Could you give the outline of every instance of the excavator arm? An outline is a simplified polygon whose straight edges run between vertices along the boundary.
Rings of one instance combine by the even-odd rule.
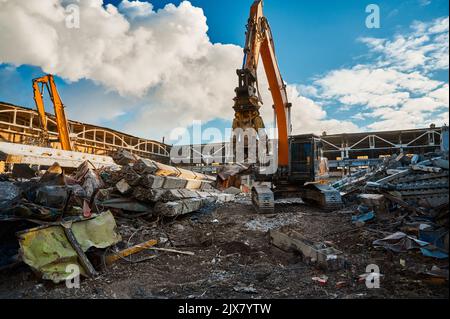
[[[263,13],[263,0],[255,0],[251,8],[247,27],[246,40],[244,50],[244,59],[242,69],[237,70],[240,85],[235,89],[236,95],[234,102],[235,117],[233,121],[233,129],[240,129],[244,131],[248,129],[254,129],[258,135],[264,134],[264,123],[259,112],[262,102],[259,92],[257,75],[258,61],[262,60],[271,93],[276,120],[278,136],[278,170],[277,174],[270,174],[269,179],[266,176],[252,186],[252,201],[257,212],[264,213],[274,213],[275,194],[279,197],[300,197],[305,200],[314,202],[327,209],[334,209],[342,204],[340,193],[329,186],[305,181],[315,181],[314,161],[316,152],[314,137],[297,138],[296,140],[289,136],[291,132],[291,124],[290,113],[291,105],[288,101],[286,87],[282,78],[277,61],[272,33],[268,22]],[[306,166],[298,163],[302,161],[299,157],[300,150],[305,151],[310,148],[309,161]],[[239,141],[244,140],[244,151],[245,149],[245,132]],[[258,182],[270,180],[271,185]],[[322,171],[326,172],[328,168],[322,165]],[[290,162],[290,151],[294,159]],[[222,175],[231,171],[227,168]],[[235,132],[233,138],[239,138]],[[249,152],[247,144],[247,153]]]
[[[278,135],[278,167],[287,167],[289,164],[289,144],[288,137],[291,129],[290,120],[290,109],[291,105],[288,101],[287,96],[286,87],[283,81],[277,62],[272,34],[269,24],[263,13],[263,4],[262,0],[255,0],[250,10],[250,15],[247,26],[246,39],[244,50],[244,59],[242,69],[237,70],[239,81],[239,86],[235,89],[236,95],[234,99],[235,103],[233,107],[235,111],[235,117],[233,121],[233,129],[240,128],[244,130],[249,128],[253,128],[257,132],[265,127],[259,112],[262,103],[258,89],[257,70],[260,56],[263,63],[273,101]]]
[[[37,108],[44,137],[47,141],[49,136],[48,131],[47,119],[43,100],[44,86],[47,90],[54,107],[56,121],[59,141],[63,150],[72,150],[72,146],[70,140],[68,124],[64,109],[64,106],[58,92],[52,75],[46,75],[39,78],[33,79],[33,90],[35,103]]]

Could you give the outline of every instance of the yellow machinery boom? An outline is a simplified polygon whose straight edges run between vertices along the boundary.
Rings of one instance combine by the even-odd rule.
[[[42,130],[44,139],[48,142],[49,138],[47,120],[43,99],[44,87],[47,89],[54,108],[59,141],[63,150],[71,151],[72,147],[70,139],[68,123],[64,110],[64,106],[57,90],[53,75],[48,74],[39,78],[33,79],[33,90],[35,103],[38,111]]]

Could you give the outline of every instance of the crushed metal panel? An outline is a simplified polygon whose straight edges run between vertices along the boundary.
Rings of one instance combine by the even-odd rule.
[[[51,280],[57,283],[68,278],[73,273],[67,270],[67,265],[77,265],[80,270],[80,274],[85,275],[85,272],[79,263],[77,253],[72,247],[66,236],[62,226],[51,226],[47,227],[39,227],[31,229],[18,233],[20,248],[20,253],[24,262],[34,270],[41,274],[43,279]],[[72,223],[72,230],[77,241],[85,253],[90,247],[105,248],[117,243],[121,240],[121,236],[115,231],[116,225],[114,218],[109,210],[93,218]]]
[[[316,263],[320,266],[328,270],[337,270],[346,267],[346,261],[342,256],[343,252],[331,247],[329,247],[322,243],[314,243],[301,237],[297,232],[280,229],[278,230],[270,230],[269,233],[271,244],[283,250],[288,251],[295,250],[302,253],[302,255],[311,260],[311,262]]]

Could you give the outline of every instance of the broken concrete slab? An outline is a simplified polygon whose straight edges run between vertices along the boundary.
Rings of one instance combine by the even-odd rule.
[[[336,270],[344,268],[347,262],[340,256],[342,252],[332,247],[329,247],[323,243],[315,243],[303,238],[300,234],[294,231],[285,230],[280,229],[280,230],[269,230],[270,241],[273,245],[283,250],[290,251],[294,250],[298,251],[309,261],[314,264],[318,264],[319,266],[328,270]]]
[[[185,186],[186,189],[201,189],[202,187],[202,183],[204,183],[200,180],[196,180],[188,179]]]
[[[210,192],[200,192],[192,190],[184,189],[148,189],[141,187],[135,187],[133,191],[133,197],[141,201],[153,203],[156,202],[166,202],[175,201],[183,199],[196,198],[208,198],[212,197],[217,198],[219,194],[215,194]]]
[[[131,164],[136,162],[138,158],[130,152],[126,150],[122,149],[120,149],[118,150],[112,154],[112,158],[116,164],[124,166],[125,165]]]
[[[129,185],[125,179],[121,179],[115,186],[118,191],[123,195],[127,195],[132,193],[133,192],[133,188]]]
[[[217,193],[217,201],[222,203],[231,202],[235,200],[235,195],[231,194],[223,193]]]
[[[148,203],[151,203],[155,201],[158,201],[160,197],[164,192],[166,190],[156,189],[150,189],[140,186],[136,186],[138,187],[133,187],[132,192],[132,197],[135,198],[140,201]]]
[[[27,164],[31,164],[43,166],[49,166],[56,162],[57,162],[63,167],[77,168],[82,163],[87,160],[93,164],[97,168],[108,166],[114,166],[116,165],[110,156],[96,155],[73,151],[67,151],[51,148],[4,142],[0,142],[0,161],[12,164],[20,163]]]
[[[182,199],[197,198],[201,198],[201,197],[197,192],[185,189],[169,189],[171,190],[166,190],[162,195],[159,200],[166,202],[179,200]]]
[[[98,201],[102,201],[107,200],[111,198],[113,191],[114,193],[114,188],[110,187],[110,188],[101,189],[97,192],[96,197],[96,198]]]
[[[77,183],[81,185],[86,192],[86,196],[90,198],[94,193],[96,191],[104,186],[102,181],[95,170],[95,166],[94,168],[88,161],[86,161],[79,166],[77,170],[74,174],[73,177]]]
[[[187,182],[185,179],[177,178],[178,177],[165,176],[164,179],[163,183],[162,188],[169,189],[176,189],[185,188]]]
[[[162,188],[164,183],[164,177],[149,174],[142,176],[141,181],[141,185],[146,187],[148,188],[155,189]]]
[[[133,164],[133,168],[138,174],[142,175],[153,174],[157,172],[158,168],[154,162],[154,161],[147,159],[143,159],[141,158]]]
[[[132,186],[136,186],[140,184],[141,180],[141,175],[137,174],[133,169],[131,166],[124,166],[122,170],[122,173],[124,177],[128,184]]]
[[[183,200],[167,202],[168,203],[160,202],[156,203],[154,208],[156,213],[162,216],[167,217],[174,217],[182,215],[196,211],[203,207],[205,205],[215,200],[214,198],[209,199],[207,198],[195,198],[191,199],[183,199]]]
[[[151,206],[149,206],[134,199],[128,198],[112,198],[107,200],[99,202],[99,205],[103,206],[103,207],[120,209],[133,212],[146,212],[150,213],[153,211]]]
[[[223,189],[223,193],[231,194],[236,195],[241,193],[242,191],[238,188],[232,186],[230,187],[229,187],[224,190]]]

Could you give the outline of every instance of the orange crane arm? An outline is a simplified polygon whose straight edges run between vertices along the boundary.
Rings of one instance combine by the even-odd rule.
[[[43,99],[43,94],[44,86],[46,87],[54,107],[56,121],[59,141],[63,150],[72,150],[69,133],[68,122],[65,113],[63,104],[58,92],[52,75],[46,75],[39,78],[33,79],[33,89],[35,102],[39,115],[43,132],[48,137],[48,128]]]
[[[250,10],[250,16],[248,21],[245,46],[243,68],[237,71],[240,78],[240,83],[238,88],[236,88],[237,97],[235,99],[235,119],[233,122],[233,128],[246,128],[251,127],[257,130],[264,127],[263,122],[259,114],[260,102],[259,93],[256,97],[257,89],[257,70],[259,59],[261,56],[273,100],[276,117],[276,121],[278,136],[278,166],[286,168],[289,164],[289,142],[288,138],[291,129],[290,120],[290,109],[291,105],[288,101],[286,88],[279,69],[276,57],[273,39],[270,27],[267,20],[263,14],[263,5],[262,0],[255,0]]]

